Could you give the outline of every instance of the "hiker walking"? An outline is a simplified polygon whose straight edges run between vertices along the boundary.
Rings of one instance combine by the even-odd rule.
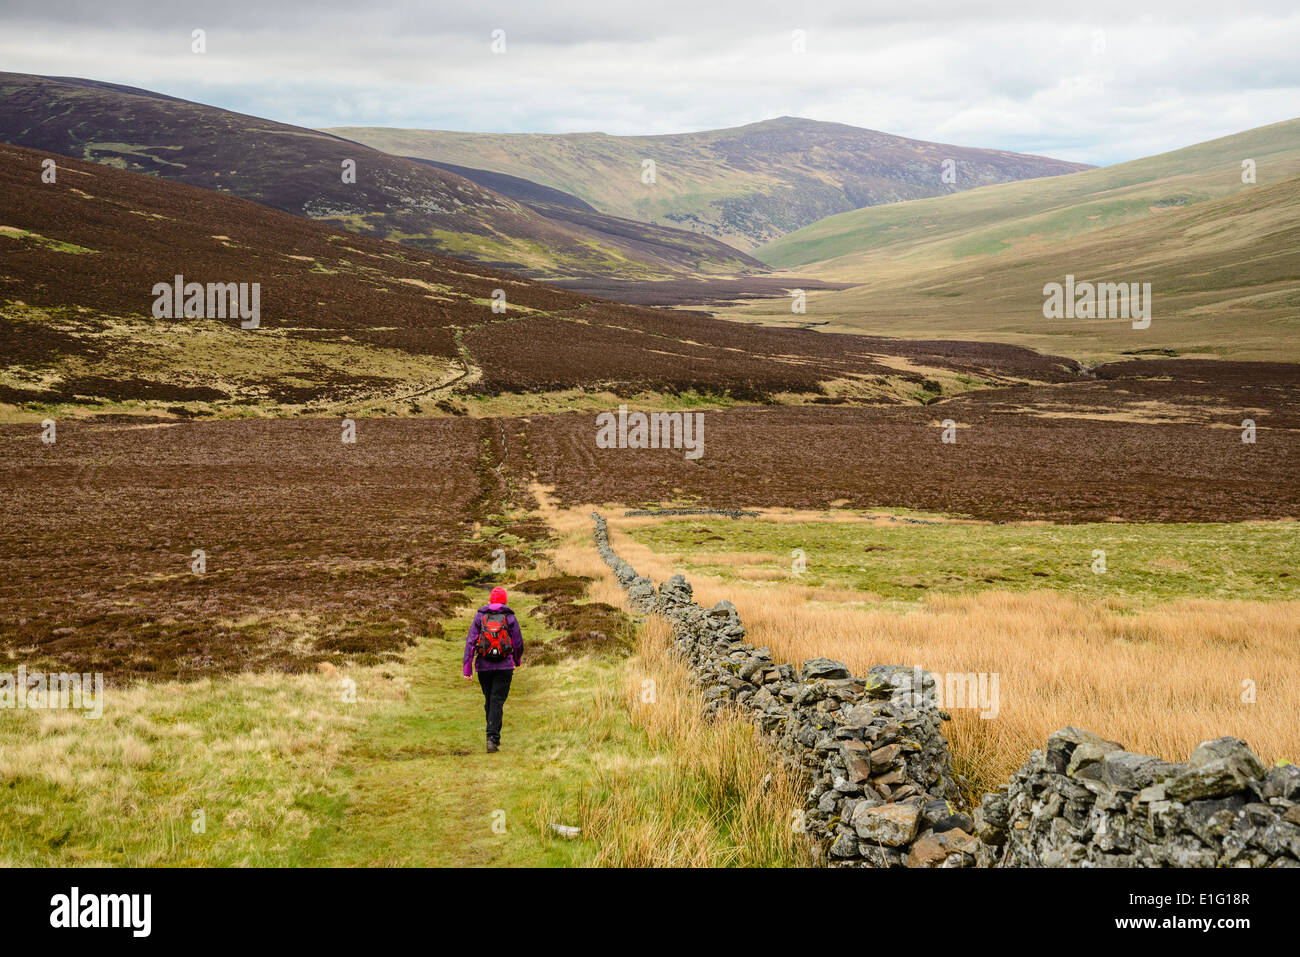
[[[471,669],[476,669],[485,700],[486,730],[486,749],[489,754],[498,751],[503,717],[503,707],[509,692],[514,669],[520,666],[523,652],[523,638],[517,618],[507,604],[507,593],[503,587],[494,587],[490,594],[489,603],[478,609],[467,636],[463,660],[463,675],[468,681],[472,676]]]

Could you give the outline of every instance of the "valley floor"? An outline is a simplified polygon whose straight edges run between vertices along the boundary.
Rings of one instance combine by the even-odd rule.
[[[396,424],[372,457],[314,443],[291,423],[215,423],[162,429],[117,423],[98,438],[71,427],[61,441],[75,463],[9,469],[5,557],[29,570],[6,579],[11,616],[0,635],[9,670],[105,673],[103,717],[92,719],[72,710],[4,709],[0,720],[0,863],[39,866],[782,865],[804,860],[786,824],[795,791],[773,780],[746,724],[702,722],[683,672],[662,656],[666,637],[642,634],[618,609],[588,596],[588,579],[558,573],[549,558],[553,534],[508,470],[512,439],[496,422],[457,420],[459,441],[436,441],[440,423],[371,423],[363,439]],[[463,636],[488,584],[506,583],[525,628],[528,651],[507,705],[503,752],[485,755],[481,692],[460,676]],[[188,545],[205,543],[208,565],[196,573]],[[487,571],[496,549],[509,560],[509,572]],[[48,591],[31,588],[35,566],[44,567]],[[647,680],[659,689],[652,709],[640,697]],[[559,836],[551,824],[582,828],[576,840]],[[137,455],[155,463],[154,471],[136,471]],[[718,754],[745,754],[748,760],[717,762]]]
[[[43,444],[38,423],[0,425],[5,523],[0,529],[1,670],[102,672],[110,683],[101,721],[59,711],[3,710],[0,725],[0,861],[11,864],[270,865],[506,864],[771,865],[803,863],[788,815],[800,802],[797,783],[775,777],[747,725],[702,720],[696,696],[657,622],[633,623],[590,540],[590,502],[607,511],[620,551],[657,579],[685,569],[703,601],[733,599],[757,640],[792,662],[815,654],[844,659],[856,672],[878,662],[1004,675],[1001,720],[955,713],[951,736],[972,792],[994,785],[1057,725],[1091,723],[1132,747],[1181,758],[1195,737],[1237,732],[1270,759],[1295,757],[1294,582],[1297,424],[1293,377],[1239,379],[1229,363],[1210,376],[1185,365],[1161,366],[1173,373],[983,390],[929,405],[704,409],[706,456],[690,461],[678,450],[596,449],[590,413],[358,420],[352,445],[334,418],[187,422],[133,418],[60,420],[57,443]],[[468,612],[497,580],[513,589],[531,647],[507,708],[506,750],[483,755],[481,694],[458,675]],[[622,518],[626,507],[758,507],[757,520]],[[1236,424],[1245,412],[1260,420],[1256,445],[1243,444]],[[961,423],[955,445],[939,441],[947,416]],[[795,548],[808,560],[797,583],[787,575]],[[1108,553],[1105,579],[1087,569],[1098,548]],[[581,826],[581,839],[558,838],[550,824]]]

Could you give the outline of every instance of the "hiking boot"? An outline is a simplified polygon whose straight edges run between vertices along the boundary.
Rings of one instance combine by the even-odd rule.
[[[497,741],[490,739],[488,739],[486,743],[486,753],[496,753],[499,749],[499,745]]]

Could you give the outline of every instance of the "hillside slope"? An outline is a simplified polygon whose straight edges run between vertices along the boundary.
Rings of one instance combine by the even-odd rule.
[[[641,225],[601,219],[575,225],[573,211],[561,218],[510,198],[448,170],[386,154],[334,136],[140,90],[88,80],[0,73],[0,140],[224,192],[361,233],[545,277],[614,276],[651,279],[764,271],[759,263],[718,242],[709,242],[683,230],[659,229],[647,238]],[[344,182],[343,162],[355,162],[355,182]]]
[[[416,162],[444,169],[516,201],[547,219],[595,242],[614,246],[638,263],[660,269],[665,276],[691,278],[692,274],[710,278],[721,275],[744,276],[768,272],[768,268],[760,261],[713,238],[685,230],[603,214],[571,194],[508,175],[414,158]],[[613,272],[601,279],[615,278],[621,283],[642,283],[655,280],[634,268],[625,273]],[[600,284],[588,281],[578,284],[587,291]]]
[[[1003,184],[939,198],[853,211],[827,218],[766,245],[755,255],[776,267],[789,268],[816,264],[815,275],[849,281],[861,278],[881,264],[907,260],[956,260],[972,256],[1000,253],[1021,244],[1074,237],[1141,219],[1164,216],[1170,212],[1262,185],[1277,184],[1300,174],[1300,119],[1293,119],[1131,162],[1047,179]],[[1242,183],[1243,164],[1247,160],[1254,161],[1256,184]]]
[[[730,129],[657,136],[611,136],[603,133],[545,134],[492,134],[365,127],[338,127],[329,131],[391,153],[509,174],[565,191],[608,214],[690,229],[748,250],[830,215],[852,209],[937,195],[1003,181],[1062,174],[1088,167],[1037,156],[924,142],[841,124],[785,117]],[[643,162],[655,162],[655,183],[643,182]],[[954,161],[955,183],[943,181],[944,161]]]
[[[624,306],[398,244],[361,236],[220,193],[70,158],[59,163],[56,183],[41,182],[43,152],[0,144],[0,407],[27,419],[63,407],[208,415],[453,411],[447,400],[522,394],[516,407],[544,407],[547,393],[593,394],[586,407],[642,392],[704,395],[731,402],[781,394],[814,398],[831,382],[838,394],[911,402],[927,380],[1055,381],[1074,377],[1070,363],[1011,347],[976,348],[962,343],[913,344],[859,337],[840,340],[801,330],[752,329],[698,315]],[[260,325],[242,329],[240,316],[216,314],[204,299],[199,314],[155,318],[156,284],[172,284],[178,274],[189,284],[243,283],[259,285]],[[491,308],[502,293],[506,311]]]
[[[770,262],[798,268],[821,278],[862,283],[842,292],[811,293],[803,323],[816,322],[824,330],[1011,342],[1084,360],[1115,359],[1127,354],[1175,354],[1255,359],[1300,358],[1300,119],[1138,161],[1047,180],[1000,185],[957,195],[848,213],[786,237],[759,252]],[[1080,281],[1151,284],[1153,314],[1149,328],[1136,329],[1125,319],[1044,319],[1044,285],[1064,282],[1068,274]],[[792,318],[771,306],[751,305],[728,311],[730,317],[784,324]],[[1255,159],[1257,183],[1241,183],[1242,159]]]

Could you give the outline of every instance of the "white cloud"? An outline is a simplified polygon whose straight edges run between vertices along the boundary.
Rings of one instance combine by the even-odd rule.
[[[919,138],[1107,163],[1150,154],[1300,114],[1300,15],[1290,3],[1270,0],[1239,10],[1225,4],[1168,2],[1153,6],[1098,0],[1085,9],[1056,14],[1035,3],[1005,0],[977,13],[955,0],[919,4],[805,3],[795,7],[766,0],[625,3],[591,0],[416,4],[399,0],[199,3],[81,2],[54,4],[8,0],[7,22],[0,36],[0,61],[13,71],[90,77],[147,88],[304,126],[385,125],[501,131],[659,133],[732,126],[784,114],[838,121]],[[190,29],[208,30],[208,54],[189,53]],[[496,57],[488,49],[493,28],[505,29],[508,53]],[[806,31],[807,54],[791,52],[793,29]]]

